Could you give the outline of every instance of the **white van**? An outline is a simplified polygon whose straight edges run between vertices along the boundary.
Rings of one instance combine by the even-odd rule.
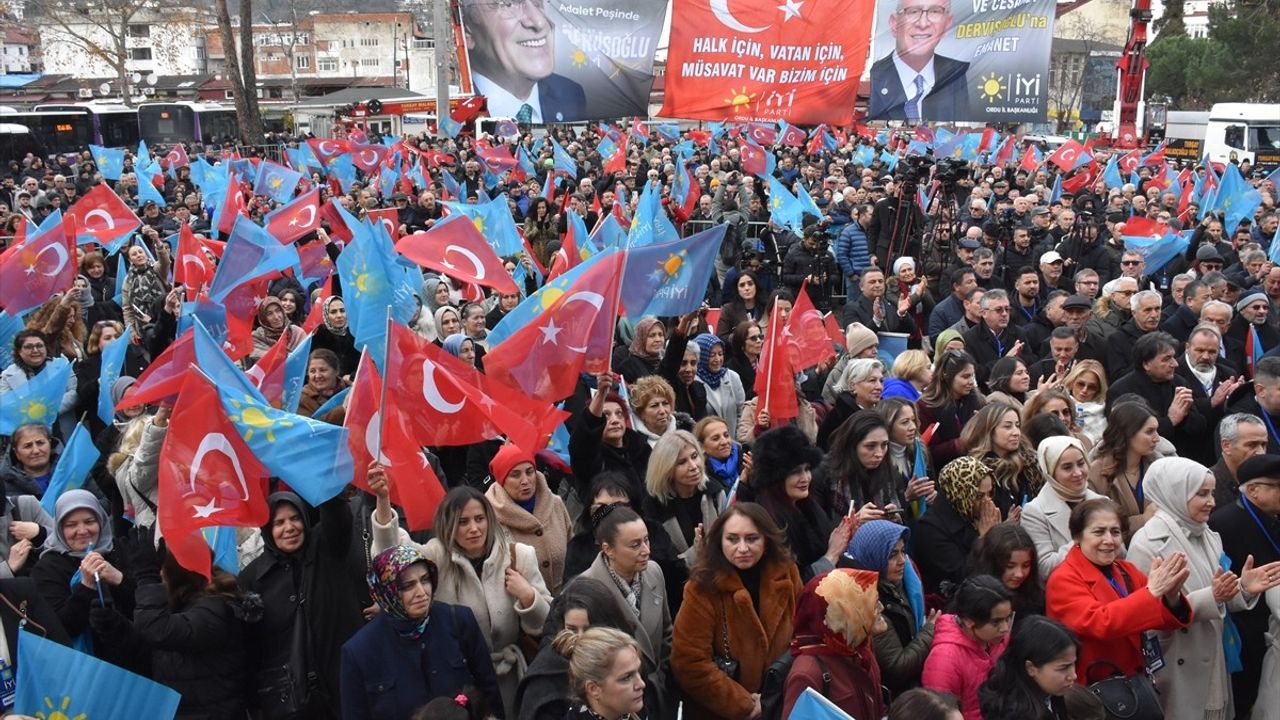
[[[1240,103],[1218,103],[1211,108],[1209,120],[1205,128],[1204,151],[1213,162],[1241,162],[1248,160],[1255,166],[1269,169],[1280,165],[1280,104]]]

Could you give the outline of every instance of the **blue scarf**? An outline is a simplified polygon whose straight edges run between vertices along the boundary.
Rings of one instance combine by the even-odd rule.
[[[723,349],[724,345],[722,340],[717,336],[711,333],[704,333],[694,337],[694,342],[698,345],[700,350],[697,366],[697,376],[707,387],[714,390],[719,388],[721,383],[727,372],[727,368],[722,364],[720,369],[715,372],[709,371],[708,360],[712,349],[718,345]]]
[[[721,460],[707,455],[707,463],[710,474],[722,482],[728,488],[732,486],[740,471],[741,446],[734,441],[731,445],[731,452],[727,459]]]

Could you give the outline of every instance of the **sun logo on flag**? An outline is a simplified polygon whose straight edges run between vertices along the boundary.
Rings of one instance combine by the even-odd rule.
[[[986,76],[980,78],[981,81],[978,87],[984,101],[1004,99],[1003,93],[1008,89],[1005,83],[1005,78],[992,71]]]
[[[756,93],[748,93],[747,89],[744,85],[743,89],[737,90],[730,88],[731,98],[724,99],[723,102],[733,108],[743,107],[747,106],[756,99]]]
[[[49,712],[39,711],[35,713],[35,717],[40,718],[40,720],[87,720],[88,716],[87,713],[79,713],[72,715],[70,710],[68,710],[72,699],[68,696],[63,696],[56,709],[53,700],[47,696],[42,700]]]
[[[540,305],[543,310],[549,309],[556,301],[562,297],[567,285],[560,283],[550,285],[546,286],[540,294]]]
[[[42,401],[38,399],[30,399],[21,406],[20,411],[23,417],[33,421],[37,421],[45,419],[49,412],[49,407]]]
[[[677,277],[688,259],[687,251],[681,250],[680,252],[669,254],[666,259],[659,264],[658,268],[654,273],[654,278],[663,282],[669,281]]]
[[[275,437],[273,431],[277,424],[281,427],[292,427],[294,423],[280,418],[273,418],[267,411],[271,409],[257,403],[252,397],[246,395],[243,402],[236,400],[230,400],[231,405],[240,412],[229,416],[230,421],[250,426],[244,435],[244,441],[251,442],[256,430],[264,430],[268,442],[275,443]]]
[[[280,176],[273,176],[268,182],[269,186],[274,190],[278,190],[282,186],[283,180]]]
[[[570,58],[574,67],[579,67],[577,68],[585,67],[588,61],[586,53],[580,49],[576,48],[572,51]]]
[[[477,230],[483,233],[485,230],[484,220],[482,216],[477,216],[472,219],[473,224]]]

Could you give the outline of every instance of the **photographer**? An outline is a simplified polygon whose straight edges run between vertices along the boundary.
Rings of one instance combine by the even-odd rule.
[[[865,229],[871,218],[872,206],[865,204],[860,204],[852,207],[852,219],[841,231],[836,242],[835,251],[837,262],[847,282],[849,297],[856,295],[861,275],[871,264],[867,235]]]
[[[783,264],[782,275],[783,285],[797,296],[801,286],[807,278],[809,285],[809,295],[817,308],[824,312],[830,309],[827,288],[828,281],[834,276],[835,263],[828,249],[824,231],[820,223],[805,228],[804,235],[800,242],[794,243],[787,252]]]
[[[907,175],[897,187],[895,194],[877,201],[866,233],[873,256],[873,263],[880,268],[890,267],[894,259],[903,256],[919,257],[921,248],[921,233],[925,226],[925,217],[915,201],[917,186],[920,177],[928,175],[928,159],[918,156],[910,156],[903,161],[908,163]]]
[[[1100,284],[1104,285],[1114,277],[1112,272],[1113,264],[1109,253],[1100,241],[1102,229],[1092,213],[1082,211],[1077,214],[1075,224],[1056,249],[1059,254],[1064,260],[1064,277],[1073,277],[1077,268],[1092,268],[1098,271]]]

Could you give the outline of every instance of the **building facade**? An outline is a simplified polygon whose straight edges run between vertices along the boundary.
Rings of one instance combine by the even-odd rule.
[[[88,19],[71,10],[29,18],[39,31],[42,41],[45,72],[80,77],[110,77],[118,75],[114,62],[123,48],[126,73],[162,76],[181,76],[201,74],[206,69],[205,29],[214,22],[209,11],[152,2],[137,6],[127,19],[117,14],[113,17],[96,4],[90,6]]]

